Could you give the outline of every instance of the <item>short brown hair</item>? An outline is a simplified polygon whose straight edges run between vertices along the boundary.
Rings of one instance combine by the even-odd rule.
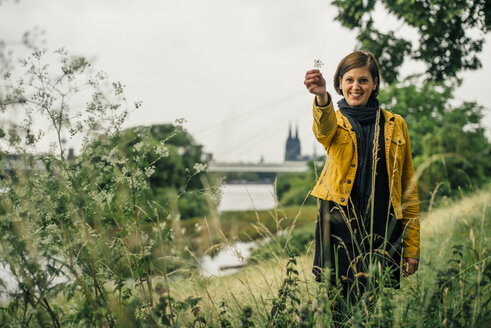
[[[373,80],[377,82],[375,90],[371,93],[375,96],[379,95],[378,94],[380,82],[380,76],[378,64],[375,58],[372,53],[364,51],[355,51],[342,59],[337,68],[336,72],[334,76],[334,88],[338,94],[342,95],[342,90],[340,89],[340,85],[339,81],[344,75],[344,74],[352,69],[360,67],[367,67],[371,74]]]

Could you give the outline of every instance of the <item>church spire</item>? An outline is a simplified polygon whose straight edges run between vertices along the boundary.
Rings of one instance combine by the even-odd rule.
[[[294,123],[295,122],[290,121],[289,124],[288,138],[286,143],[285,156],[285,161],[297,161],[302,160],[301,152],[301,148],[298,131],[298,122]]]

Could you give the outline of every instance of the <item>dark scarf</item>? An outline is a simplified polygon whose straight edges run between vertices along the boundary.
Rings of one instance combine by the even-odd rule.
[[[373,144],[377,113],[380,112],[380,120],[383,120],[383,116],[380,111],[378,98],[371,96],[367,104],[362,107],[350,107],[344,98],[337,103],[341,112],[349,121],[356,134],[358,149],[358,166],[352,191],[351,196],[354,206],[358,215],[364,217],[368,208],[368,203],[370,198],[372,186],[372,178]]]

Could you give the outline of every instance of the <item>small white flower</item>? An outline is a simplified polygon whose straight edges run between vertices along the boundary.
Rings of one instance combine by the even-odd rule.
[[[315,59],[314,62],[314,67],[316,68],[320,68],[322,67],[324,63],[319,59]]]
[[[203,163],[195,163],[193,169],[194,167],[195,173],[195,174],[199,174],[201,172],[206,171],[207,167],[207,165]]]
[[[152,176],[155,172],[155,170],[153,166],[149,166],[151,167],[146,167],[144,171],[145,176],[148,178]]]
[[[136,143],[133,147],[133,149],[137,152],[139,152],[144,145],[144,143],[142,142],[138,142],[140,143]]]
[[[163,157],[168,157],[169,155],[169,150],[167,146],[165,145],[164,141],[161,141],[156,147],[155,151],[158,156]]]

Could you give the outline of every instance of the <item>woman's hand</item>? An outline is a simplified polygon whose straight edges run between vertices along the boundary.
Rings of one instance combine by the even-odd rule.
[[[414,273],[418,270],[419,260],[414,258],[404,258],[403,267],[403,271],[406,276],[408,276]]]
[[[309,70],[306,74],[304,83],[309,92],[317,96],[317,104],[322,107],[327,105],[330,97],[329,96],[326,89],[326,82],[321,73],[317,68],[313,70]]]

